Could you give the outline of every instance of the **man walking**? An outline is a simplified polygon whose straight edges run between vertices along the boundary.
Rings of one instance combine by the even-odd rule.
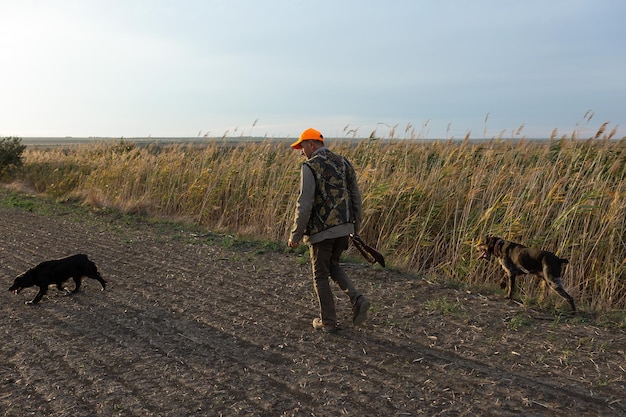
[[[324,138],[319,131],[311,128],[304,131],[291,147],[299,151],[307,158],[301,168],[301,182],[294,223],[288,244],[291,248],[296,248],[305,235],[310,251],[315,291],[319,300],[320,316],[313,319],[313,328],[334,334],[338,329],[334,297],[329,282],[329,277],[333,279],[349,298],[352,306],[353,325],[361,325],[366,319],[370,303],[366,297],[357,291],[339,263],[340,256],[348,247],[350,233],[358,234],[361,221],[362,203],[354,169],[347,159],[330,151],[324,144]]]

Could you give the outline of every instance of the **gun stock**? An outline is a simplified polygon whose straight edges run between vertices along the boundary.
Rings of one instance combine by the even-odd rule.
[[[359,236],[354,234],[350,234],[353,244],[361,254],[366,261],[373,264],[377,262],[383,267],[385,267],[385,260],[383,255],[374,248],[363,241]]]

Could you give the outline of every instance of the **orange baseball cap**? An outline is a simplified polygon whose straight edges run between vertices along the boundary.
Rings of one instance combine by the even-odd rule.
[[[301,142],[308,140],[315,140],[319,141],[324,142],[322,134],[318,131],[312,128],[309,128],[302,132],[302,133],[297,141],[290,145],[294,149],[301,149]]]

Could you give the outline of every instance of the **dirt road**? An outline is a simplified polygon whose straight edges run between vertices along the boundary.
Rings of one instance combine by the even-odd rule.
[[[626,335],[623,329],[596,326],[590,314],[568,319],[503,301],[501,294],[484,295],[465,289],[448,288],[406,274],[355,263],[345,265],[348,273],[373,302],[369,322],[362,328],[351,327],[348,300],[339,293],[337,304],[344,330],[333,336],[312,330],[311,321],[317,312],[308,265],[296,253],[269,251],[258,245],[240,244],[226,237],[116,215],[92,213],[54,204],[43,207],[0,208],[0,275],[5,288],[0,294],[1,321],[0,328],[0,416],[417,416],[622,416],[626,415]],[[16,275],[43,260],[79,253],[85,253],[97,263],[109,286],[103,293],[96,281],[85,279],[79,295],[66,296],[52,288],[39,306],[23,305],[37,293],[33,287],[16,296],[6,290]]]

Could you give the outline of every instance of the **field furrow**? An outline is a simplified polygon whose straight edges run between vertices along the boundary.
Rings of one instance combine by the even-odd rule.
[[[333,336],[314,331],[310,324],[317,311],[308,263],[296,262],[297,254],[266,251],[252,245],[233,245],[179,228],[97,214],[42,214],[0,207],[0,270],[6,289],[17,274],[42,261],[82,251],[95,261],[109,285],[104,292],[96,281],[85,278],[80,293],[67,297],[52,287],[39,306],[23,305],[37,293],[33,287],[16,296],[5,290],[0,294],[2,317],[0,354],[3,388],[0,398],[0,415],[93,416],[193,416],[238,415],[250,416],[383,415],[539,415],[622,416],[626,411],[622,396],[626,375],[625,336],[623,330],[537,319],[543,313],[508,304],[495,295],[486,296],[435,284],[400,272],[373,268],[358,264],[345,264],[349,274],[373,302],[370,319],[363,328],[351,327],[348,298],[337,291],[337,307],[344,330]],[[434,299],[458,305],[458,310],[452,313],[426,307]],[[512,317],[527,315],[531,323],[519,330],[506,326]]]

